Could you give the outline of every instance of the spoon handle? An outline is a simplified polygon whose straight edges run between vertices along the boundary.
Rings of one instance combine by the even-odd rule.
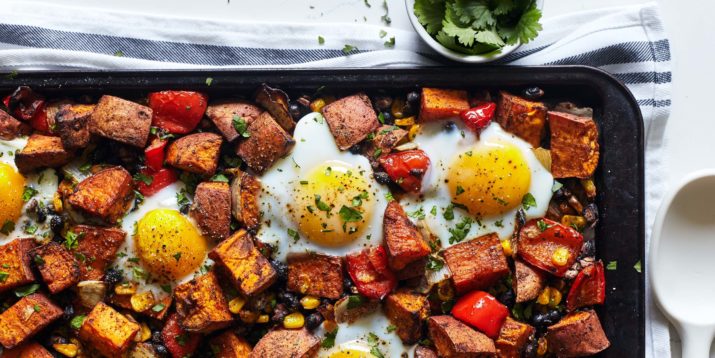
[[[710,349],[713,338],[714,331],[713,327],[687,324],[683,324],[680,328],[680,332],[682,343],[682,358],[710,358]]]

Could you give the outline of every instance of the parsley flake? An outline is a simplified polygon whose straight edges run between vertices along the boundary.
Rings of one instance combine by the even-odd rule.
[[[246,121],[242,117],[235,115],[232,120],[232,124],[237,133],[244,138],[249,138],[250,134],[248,130],[248,125]]]

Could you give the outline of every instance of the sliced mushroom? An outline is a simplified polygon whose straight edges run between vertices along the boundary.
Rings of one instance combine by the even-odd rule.
[[[107,290],[107,285],[102,281],[95,281],[82,281],[77,284],[78,291],[78,295],[80,303],[83,307],[91,309],[98,303],[104,300]]]

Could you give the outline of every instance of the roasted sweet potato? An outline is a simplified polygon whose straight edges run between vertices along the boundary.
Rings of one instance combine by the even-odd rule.
[[[89,127],[91,133],[123,143],[137,147],[145,148],[149,136],[152,119],[152,112],[151,108],[113,96],[103,95],[100,99],[90,118]]]
[[[428,261],[428,257],[414,261],[408,264],[402,269],[394,272],[398,280],[402,281],[405,280],[415,279],[421,277],[425,275],[426,265]]]
[[[557,323],[548,327],[546,337],[548,344],[549,351],[560,357],[580,357],[593,355],[604,350],[611,345],[603,330],[595,311],[589,310],[571,313],[564,317]]]
[[[493,341],[488,337],[482,333],[475,330],[457,320],[451,316],[445,315],[441,316],[433,316],[428,319],[428,332],[429,336],[436,348],[438,355],[445,358],[458,357],[495,357],[496,353],[496,349]]]
[[[233,124],[234,117],[240,117],[249,123],[259,116],[264,111],[250,102],[241,100],[235,101],[224,101],[213,103],[207,107],[206,114],[209,118],[216,126],[228,142],[232,142],[240,136]]]
[[[12,349],[6,350],[2,352],[2,357],[5,358],[53,358],[53,355],[46,349],[41,345],[35,342],[28,342]]]
[[[26,173],[40,168],[51,167],[59,167],[68,163],[71,159],[73,153],[63,147],[61,139],[59,137],[40,135],[42,134],[32,134],[29,138],[25,147],[15,155],[15,164],[21,173]]]
[[[426,296],[419,294],[403,290],[387,295],[384,306],[385,314],[393,325],[397,327],[396,332],[404,344],[414,344],[419,340],[422,334],[423,327],[423,323],[430,313],[429,303]]]
[[[208,333],[221,329],[231,324],[233,320],[223,293],[217,279],[213,271],[175,287],[174,292],[176,303],[176,310],[179,316],[181,327],[189,332]]]
[[[0,292],[4,292],[14,288],[34,282],[35,280],[31,265],[32,260],[31,251],[36,245],[34,239],[30,238],[16,239],[0,247],[0,276]]]
[[[507,317],[502,326],[498,337],[495,342],[498,358],[519,358],[525,346],[533,335],[535,331],[534,327],[524,323],[515,320],[510,317]]]
[[[501,90],[497,107],[496,120],[505,130],[521,138],[530,144],[535,148],[539,147],[545,134],[546,114],[547,109],[543,103],[531,101],[510,94]]]
[[[564,178],[568,177],[587,178],[592,176],[598,164],[599,154],[598,129],[592,118],[577,116],[569,113],[550,111],[549,118],[551,137],[550,145],[552,162],[551,170],[554,178]]]
[[[368,96],[362,92],[354,95],[343,98],[327,105],[322,109],[322,113],[325,118],[334,137],[337,145],[340,150],[345,150],[365,139],[371,133],[379,127],[379,121]]]
[[[0,111],[0,139],[5,140],[12,140],[20,136],[24,135],[28,135],[32,130],[28,125],[16,119],[9,114],[1,110]]]
[[[245,172],[240,172],[234,178],[231,183],[230,189],[231,193],[231,210],[234,218],[249,231],[253,232],[257,230],[260,224],[260,215],[258,199],[261,189],[261,183],[259,179]]]
[[[251,358],[310,358],[316,355],[320,347],[320,340],[304,328],[297,330],[280,329],[269,332],[258,341],[250,355]]]
[[[343,292],[343,263],[340,257],[312,253],[293,257],[288,259],[288,277],[287,288],[289,291],[332,299],[336,299],[340,298]]]
[[[111,307],[100,301],[87,316],[79,330],[79,337],[85,344],[107,357],[119,357],[129,349],[130,345],[134,342],[134,338],[140,331],[140,325],[131,321]]]
[[[55,117],[55,131],[61,139],[63,146],[68,149],[85,148],[89,143],[90,139],[89,124],[90,118],[95,107],[94,105],[62,105],[59,109]]]
[[[255,101],[265,108],[275,119],[278,124],[285,130],[291,133],[295,126],[295,124],[289,112],[289,99],[286,93],[279,89],[270,87],[263,83],[256,92],[254,97]]]
[[[115,260],[117,251],[124,242],[127,234],[122,230],[118,228],[107,228],[84,225],[77,225],[69,230],[76,236],[78,243],[76,249],[72,250],[80,269],[80,281],[95,280],[102,280],[107,267]]]
[[[460,112],[469,109],[469,105],[467,97],[467,92],[462,90],[456,90],[432,88],[422,88],[421,101],[421,106],[419,116],[419,121],[426,122],[436,120],[446,119],[459,117]]]
[[[230,235],[231,209],[231,197],[228,183],[218,182],[202,182],[196,187],[194,198],[189,214],[196,222],[200,230],[203,235],[217,241],[223,240]]]
[[[80,277],[80,269],[78,264],[72,254],[63,246],[56,242],[52,241],[31,251],[31,255],[41,275],[51,294],[57,293],[72,286],[78,282]]]
[[[380,308],[380,300],[374,299],[367,299],[363,297],[346,295],[336,301],[333,307],[333,313],[335,322],[340,323],[346,323],[350,324],[353,323],[359,319],[375,312]],[[359,301],[353,301],[357,297]]]
[[[209,253],[209,257],[217,263],[228,275],[233,280],[233,284],[245,295],[249,296],[257,294],[266,289],[275,282],[277,278],[277,274],[275,270],[268,260],[264,257],[254,245],[252,237],[244,230],[240,230],[219,244]]]
[[[8,309],[0,314],[0,343],[5,348],[10,349],[17,346],[33,336],[61,316],[63,311],[46,297],[44,295],[35,293],[22,298]]]
[[[249,137],[238,141],[236,148],[236,153],[251,169],[257,173],[262,173],[268,168],[277,160],[289,152],[295,142],[291,136],[284,130],[268,112],[264,112],[247,125],[247,132]]]
[[[461,243],[452,246],[443,251],[443,255],[446,263],[452,275],[452,279],[458,292],[463,293],[471,290],[488,288],[510,272],[500,241],[497,234],[492,233]]]
[[[226,331],[220,335],[215,337],[210,340],[209,346],[214,355],[215,358],[248,358],[252,349],[249,343],[244,339],[230,331]]]
[[[218,165],[221,144],[223,140],[219,135],[212,133],[194,133],[178,139],[169,145],[166,156],[166,163],[179,169],[205,176],[210,176],[214,174]]]
[[[512,283],[516,298],[516,303],[526,302],[535,299],[543,289],[546,283],[546,275],[541,271],[532,267],[520,260],[515,260],[515,269],[514,278]]]
[[[419,345],[415,347],[414,356],[414,358],[438,358],[438,356],[436,352],[431,348],[424,346]]]
[[[396,271],[402,270],[410,263],[423,258],[429,255],[431,251],[418,229],[407,216],[398,201],[392,200],[386,207],[383,219],[383,228],[385,244],[389,258],[389,264],[390,268]]]
[[[131,206],[134,199],[134,188],[131,175],[122,167],[116,166],[101,170],[87,178],[78,184],[69,196],[67,201],[72,208],[107,223],[116,224],[124,215]]]

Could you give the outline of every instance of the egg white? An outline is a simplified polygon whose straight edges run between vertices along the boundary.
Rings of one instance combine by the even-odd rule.
[[[382,242],[382,219],[387,203],[388,189],[374,181],[372,174],[372,169],[368,160],[365,156],[339,151],[327,123],[319,113],[311,113],[302,118],[296,125],[294,136],[296,143],[291,153],[278,161],[261,177],[262,191],[259,199],[263,222],[256,236],[260,241],[274,245],[277,249],[274,253],[276,259],[283,261],[290,255],[311,252],[337,256],[342,256]],[[289,212],[288,207],[293,201],[292,190],[301,178],[315,168],[326,163],[338,161],[351,166],[353,174],[362,176],[369,185],[369,201],[373,205],[372,214],[364,229],[357,238],[345,245],[337,247],[329,247],[315,243],[303,235],[296,242],[287,233],[289,229],[298,231],[298,223],[294,222],[293,217]]]

